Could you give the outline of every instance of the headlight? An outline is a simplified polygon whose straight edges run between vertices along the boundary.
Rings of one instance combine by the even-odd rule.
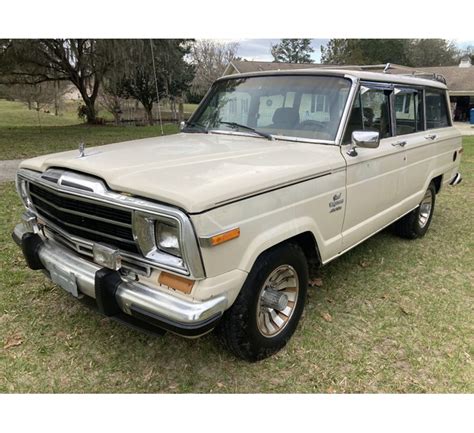
[[[157,245],[159,249],[165,252],[172,254],[176,256],[181,257],[181,253],[179,241],[179,227],[171,222],[167,223],[159,221],[156,221],[155,229],[155,233]]]

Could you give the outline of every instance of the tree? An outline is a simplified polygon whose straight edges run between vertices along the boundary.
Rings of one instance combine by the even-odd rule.
[[[405,39],[331,39],[326,46],[321,46],[321,62],[326,64],[345,65],[361,65],[390,63],[407,64],[408,60],[408,56],[409,40]]]
[[[224,74],[225,69],[230,62],[235,59],[239,45],[238,43],[225,43],[214,40],[197,40],[191,45],[190,54],[191,61],[195,68],[195,76],[192,83],[191,91],[199,96],[203,96],[215,80]]]
[[[326,46],[321,46],[321,62],[326,64],[345,65],[360,65],[394,63],[413,67],[432,66],[438,66],[454,64],[455,59],[457,55],[457,51],[454,45],[448,41],[441,39],[331,39]]]
[[[9,99],[21,101],[27,105],[29,110],[34,109],[38,111],[50,106],[54,106],[55,114],[59,114],[59,109],[60,101],[65,92],[64,86],[60,87],[57,82],[44,82],[46,83],[34,84],[17,84],[8,86],[5,91],[6,95]]]
[[[411,42],[408,54],[409,58],[408,65],[416,67],[428,66],[447,66],[456,64],[456,60],[459,55],[459,51],[453,43],[443,39],[416,39]]]
[[[103,76],[111,64],[111,56],[114,51],[113,46],[120,41],[106,40],[84,39],[18,39],[0,43],[0,70],[2,74],[2,81],[11,84],[26,84],[35,85],[46,82],[55,81],[70,81],[79,90],[85,105],[85,112],[88,123],[95,123],[97,116],[95,104]]]
[[[271,46],[271,53],[275,62],[300,63],[312,63],[311,54],[314,50],[311,46],[311,39],[281,39],[280,43]]]
[[[160,99],[169,98],[174,102],[182,97],[183,93],[189,88],[194,75],[194,67],[184,60],[185,56],[189,54],[188,41],[180,39],[159,39],[155,40],[138,40],[130,41],[130,48],[127,60],[128,66],[123,67],[124,75],[121,81],[122,95],[127,98],[133,98],[139,101],[145,109],[148,123],[153,125],[153,104]]]

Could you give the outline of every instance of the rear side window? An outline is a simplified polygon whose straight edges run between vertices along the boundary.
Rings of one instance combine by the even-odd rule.
[[[396,126],[396,135],[403,135],[412,133],[423,130],[422,113],[422,106],[420,102],[421,99],[418,92],[412,89],[395,89],[394,106]]]
[[[445,94],[443,91],[431,90],[426,90],[425,94],[426,116],[426,121],[427,129],[432,129],[446,127],[450,126],[449,115],[449,111],[447,105]]]

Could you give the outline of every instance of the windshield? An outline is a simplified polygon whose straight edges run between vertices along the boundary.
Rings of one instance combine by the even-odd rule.
[[[213,87],[208,97],[187,126],[192,129],[218,131],[255,133],[264,136],[281,136],[334,142],[351,85],[351,80],[338,77],[289,75],[291,76],[267,76],[232,79],[217,82]]]

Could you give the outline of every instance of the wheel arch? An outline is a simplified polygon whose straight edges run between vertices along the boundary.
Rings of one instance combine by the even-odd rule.
[[[294,230],[288,230],[288,223],[286,227],[282,226],[273,228],[271,236],[268,232],[263,233],[254,240],[247,250],[247,254],[242,257],[240,268],[248,272],[250,271],[255,263],[261,255],[273,248],[278,247],[286,243],[294,243],[301,247],[307,259],[308,263],[312,263],[316,262],[320,266],[322,263],[320,245],[321,245],[316,227],[306,226],[298,231]]]

